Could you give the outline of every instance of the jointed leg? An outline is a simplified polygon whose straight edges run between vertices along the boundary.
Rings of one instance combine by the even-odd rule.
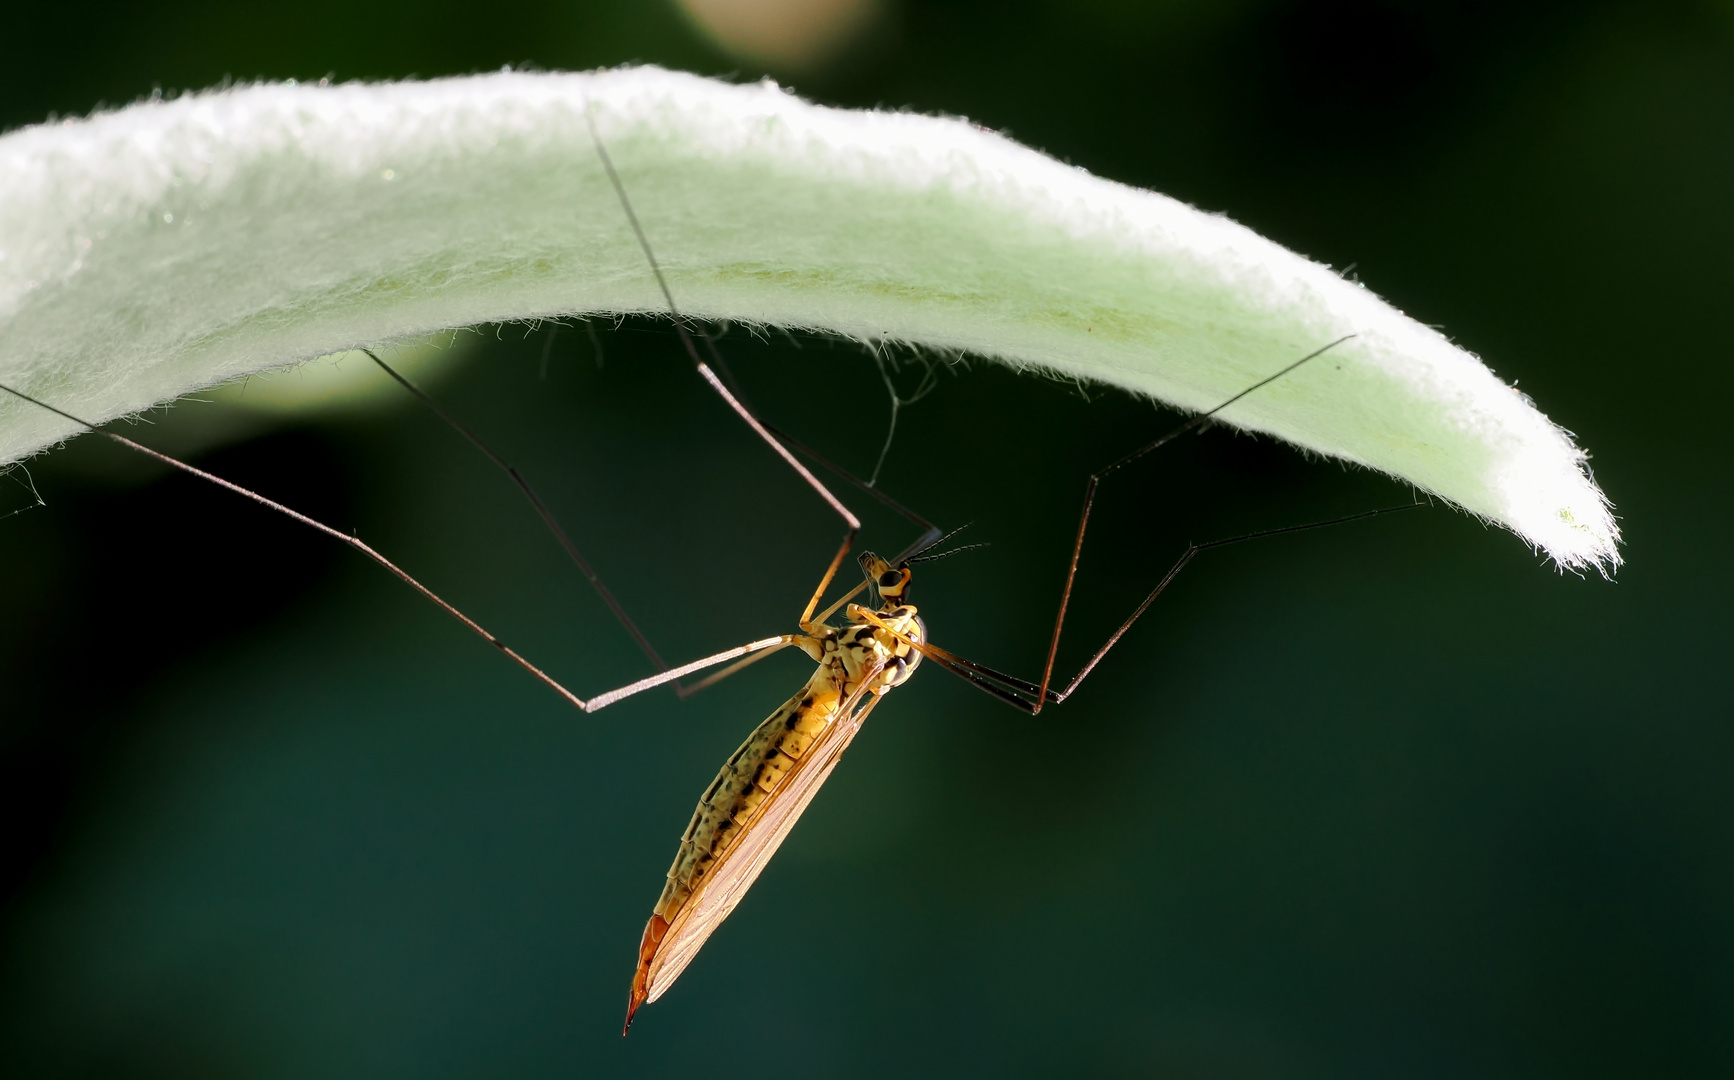
[[[585,115],[593,144],[667,305],[676,332],[686,352],[700,375],[724,401],[846,524],[846,534],[802,616],[803,628],[807,625],[823,594],[851,549],[861,527],[861,521],[768,430],[724,383],[708,363],[701,357],[610,156],[595,126],[594,118],[587,109]]]
[[[1058,704],[1071,695],[1104,657],[1190,562],[1201,552],[1245,541],[1271,536],[1305,531],[1417,508],[1428,504],[1422,503],[1410,503],[1358,513],[1326,521],[1276,528],[1190,546],[1124,622],[1088,660],[1066,685],[1064,689],[1056,692],[1047,688],[1048,676],[1051,672],[1051,659],[1041,687],[1042,693],[1032,712],[1039,712],[1043,702]]]
[[[361,349],[370,359],[504,472],[518,488],[576,565],[660,672],[667,672],[669,668],[580,552],[549,509],[518,470],[429,396],[369,349]],[[835,564],[804,613],[801,626],[810,633],[815,623],[822,623],[836,610],[863,590],[865,582],[858,586],[814,619],[811,612],[836,569]],[[769,653],[759,653],[689,687],[676,681],[677,692],[683,699],[719,681]],[[880,495],[882,499],[912,519],[927,525],[924,520],[903,508],[888,496]]]
[[[1144,600],[1060,691],[1051,688],[1059,643],[1096,494],[1102,479],[1199,426],[1235,402],[1342,343],[1346,337],[1320,348],[1208,411],[1191,418],[1150,443],[1110,464],[1088,478],[1074,545],[1040,681],[1032,683],[960,657],[934,645],[914,641],[898,635],[922,655],[992,695],[1032,714],[1068,698],[1174,579],[1200,552],[1252,539],[1319,528],[1424,505],[1416,503],[1370,511],[1332,520],[1274,529],[1189,546]],[[870,616],[869,620],[889,631],[890,627]]]
[[[930,643],[913,640],[871,612],[859,613],[863,620],[893,635],[928,659],[987,693],[1032,715],[1039,714],[1044,706],[1058,704],[1067,699],[1179,574],[1200,552],[1259,538],[1311,530],[1420,507],[1426,503],[1410,503],[1360,513],[1326,521],[1276,528],[1189,546],[1132,613],[1060,691],[1050,689],[1047,684],[1052,665],[1051,654],[1042,684],[1036,684],[963,658]]]
[[[636,694],[679,679],[687,675],[742,657],[773,652],[803,640],[802,635],[784,634],[733,648],[592,697],[582,705],[585,712],[593,712]]]
[[[784,647],[778,646],[766,651],[754,654],[733,664],[721,671],[712,674],[690,686],[677,685],[677,693],[684,699],[723,680]],[[823,624],[840,608],[866,589],[867,583],[863,581],[828,607],[803,625],[805,629]],[[788,644],[794,643],[795,638],[790,634]]]
[[[873,480],[862,480],[847,470],[831,461],[788,432],[769,422],[759,421],[763,428],[783,444],[792,448],[854,486],[923,530],[921,535],[894,563],[928,547],[940,537],[941,530],[937,526],[876,487]],[[736,382],[729,374],[712,335],[701,332],[700,336],[713,363],[720,372],[734,395],[745,404]],[[911,404],[931,390],[931,372],[914,397],[902,400],[893,394],[894,403]]]
[[[546,505],[518,470],[426,394],[369,349],[363,348],[362,352],[497,466],[512,480],[599,596],[659,671],[667,671],[668,665],[657,652],[581,553]]]
[[[761,652],[755,653],[735,662],[722,670],[711,674],[691,685],[677,683],[676,690],[678,696],[683,700],[737,673],[747,667],[779,651],[786,646],[780,645]]]
[[[0,389],[101,435],[125,447],[225,489],[290,518],[346,544],[388,570],[575,707],[589,714],[630,696],[696,672],[746,656],[780,648],[801,640],[800,635],[787,634],[748,643],[593,697],[587,700],[579,697],[365,542],[239,485],[112,432],[105,431],[69,413],[2,384]]]
[[[1076,576],[1088,522],[1097,490],[1102,479],[1150,453],[1185,433],[1204,425],[1214,416],[1253,392],[1284,376],[1354,336],[1347,335],[1320,348],[1228,399],[1209,411],[1196,415],[1152,442],[1117,460],[1088,478],[1079,524],[1042,675],[1035,698],[1036,713],[1048,699],[1048,690],[1072,589]],[[1188,554],[1181,564],[1190,559]]]
[[[795,635],[788,635],[788,641],[768,651],[757,653],[705,678],[690,686],[677,684],[677,694],[684,699],[725,679],[796,640]],[[863,581],[824,610],[801,624],[803,629],[810,633],[817,627],[823,624],[840,608],[866,589],[867,583]]]
[[[782,429],[766,423],[765,427],[783,442],[858,488],[896,513],[923,530],[919,538],[891,562],[895,565],[927,548],[942,537],[940,528],[878,488],[870,485],[825,457]]]
[[[1,390],[65,418],[132,450],[224,488],[315,529],[353,548],[385,568],[504,654],[515,663],[580,709],[587,709],[587,703],[517,653],[460,611],[357,537],[343,533],[310,517],[234,483],[114,433],[103,430],[69,413],[9,387],[0,385]]]

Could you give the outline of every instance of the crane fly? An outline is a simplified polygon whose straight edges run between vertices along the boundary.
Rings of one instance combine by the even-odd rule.
[[[876,487],[883,448],[872,480],[861,481],[755,415],[735,389],[712,335],[691,327],[678,306],[616,168],[587,110],[593,144],[664,301],[680,344],[705,384],[842,520],[846,532],[797,621],[798,631],[759,639],[674,668],[666,663],[523,476],[490,446],[370,350],[362,352],[507,474],[658,673],[586,699],[577,695],[367,543],[272,499],[89,422],[12,387],[0,389],[155,460],[238,494],[342,542],[385,568],[575,707],[588,714],[653,688],[671,684],[684,698],[781,649],[797,647],[818,665],[804,685],[755,729],[706,788],[686,829],[642,936],[630,985],[624,1034],[641,1006],[664,995],[768,864],[879,702],[927,660],[1031,716],[1066,700],[1187,565],[1203,551],[1256,538],[1306,530],[1425,505],[1409,504],[1189,545],[1120,626],[1061,687],[1052,680],[1060,639],[1099,482],[1187,432],[1198,429],[1231,405],[1346,340],[1327,343],[1208,411],[1198,414],[1090,477],[1041,677],[1033,682],[969,661],[933,643],[909,598],[914,565],[953,553],[936,549],[950,536]],[[919,540],[890,560],[867,551],[856,558],[863,580],[823,610],[818,609],[861,532],[862,522],[797,456],[797,452],[838,475],[922,529]],[[887,378],[893,401],[892,431],[901,400]],[[721,667],[689,687],[684,678]],[[872,604],[852,603],[865,592]],[[830,622],[842,610],[843,624]]]
[[[838,604],[870,586],[882,600],[877,610],[850,603],[847,627],[833,627],[825,621],[836,605],[814,620],[817,593],[800,619],[801,633],[787,638],[819,665],[802,688],[760,725],[728,760],[703,795],[682,839],[665,885],[642,936],[638,964],[631,983],[625,1029],[629,1029],[639,1006],[662,995],[691,961],[714,929],[729,915],[792,829],[878,702],[912,675],[921,660],[925,629],[912,605],[905,602],[911,576],[907,563],[895,567],[869,551],[858,558],[867,579]]]

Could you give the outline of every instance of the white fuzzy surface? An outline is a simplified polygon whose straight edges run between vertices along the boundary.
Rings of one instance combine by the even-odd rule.
[[[1567,568],[1617,566],[1619,532],[1572,439],[1471,355],[1356,285],[1228,221],[1157,194],[1105,181],[959,120],[815,107],[771,85],[735,86],[650,67],[581,74],[495,74],[418,83],[242,86],[14,132],[0,139],[0,380],[99,423],[239,376],[351,347],[480,323],[569,314],[665,310],[584,128],[587,102],[686,313],[953,349],[1123,387],[1187,409],[1207,409],[1337,337],[1356,338],[1229,409],[1225,421],[1391,474],[1510,529]],[[16,460],[76,433],[72,425],[11,399],[0,403],[0,462]]]

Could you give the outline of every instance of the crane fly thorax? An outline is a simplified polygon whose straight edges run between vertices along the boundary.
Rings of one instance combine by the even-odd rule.
[[[877,612],[854,604],[847,609],[851,624],[838,632],[852,690],[868,672],[872,673],[871,693],[882,693],[906,680],[920,662],[921,655],[911,643],[925,641],[925,629],[913,605],[888,603]]]
[[[849,624],[841,627],[823,626],[815,634],[797,640],[797,644],[821,667],[815,678],[825,678],[845,695],[855,692],[865,678],[871,681],[867,692],[880,693],[904,681],[919,662],[921,656],[909,643],[925,641],[925,629],[912,604],[888,604],[877,612],[855,604],[848,607]]]

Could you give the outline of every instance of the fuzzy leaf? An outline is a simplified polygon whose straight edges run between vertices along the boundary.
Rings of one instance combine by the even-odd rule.
[[[814,107],[770,84],[736,86],[648,67],[582,74],[497,74],[417,83],[242,86],[14,132],[0,139],[0,380],[98,423],[237,377],[362,344],[385,343],[472,324],[590,313],[667,313],[586,130],[590,108],[684,313],[955,350],[1125,388],[1189,410],[1207,409],[1338,337],[1355,337],[1230,408],[1221,419],[1323,454],[1379,469],[1509,528],[1567,568],[1617,566],[1619,532],[1572,439],[1471,355],[1361,288],[1221,217],[1072,168],[962,120]],[[12,399],[0,403],[0,462],[16,460],[76,433],[75,426]]]

